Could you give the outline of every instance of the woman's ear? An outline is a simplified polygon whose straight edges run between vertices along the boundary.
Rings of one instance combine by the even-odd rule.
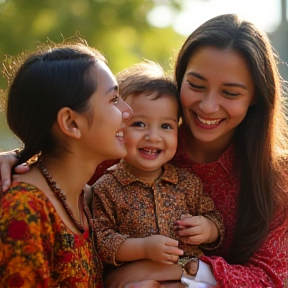
[[[62,132],[63,133],[68,136],[76,139],[80,139],[81,137],[81,132],[77,124],[78,116],[76,112],[71,109],[67,107],[64,107],[58,111],[57,118],[57,123],[59,127]]]

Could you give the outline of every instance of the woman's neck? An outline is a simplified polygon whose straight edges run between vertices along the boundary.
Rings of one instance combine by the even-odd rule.
[[[83,188],[93,174],[96,168],[97,167],[86,162],[85,163],[72,155],[68,155],[70,156],[60,158],[51,156],[47,157],[43,157],[43,164],[51,176],[58,186],[66,195],[67,202],[69,202],[73,205],[76,205],[78,197],[80,194]]]
[[[221,139],[222,140],[217,139],[217,141],[210,142],[206,142],[200,141],[194,138],[194,136],[190,133],[188,133],[185,138],[185,142],[184,146],[185,152],[189,159],[191,159],[193,162],[201,164],[202,163],[211,163],[217,161],[221,156],[225,150],[229,147],[232,142],[232,137],[229,137],[229,139],[225,138]]]

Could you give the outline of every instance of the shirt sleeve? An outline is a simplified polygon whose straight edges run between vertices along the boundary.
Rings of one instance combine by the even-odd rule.
[[[266,287],[277,288],[288,287],[288,220],[284,213],[278,212],[271,226],[269,235],[262,244],[260,248],[256,251],[245,265],[231,265],[225,261],[222,257],[208,257],[204,256],[200,259],[210,265],[219,287],[228,288],[249,288],[262,288]]]
[[[127,239],[130,235],[122,235],[119,231],[117,227],[116,203],[115,196],[115,191],[122,188],[116,185],[114,178],[111,174],[104,174],[93,186],[94,193],[93,206],[93,227],[95,232],[97,244],[97,249],[100,257],[104,263],[113,265],[118,266],[122,264],[116,261],[116,254],[121,243]]]
[[[48,263],[50,258],[53,240],[50,233],[52,229],[46,229],[47,226],[43,227],[42,222],[43,219],[48,219],[43,208],[42,202],[37,201],[36,197],[31,197],[31,193],[24,193],[9,190],[1,199],[0,220],[0,287],[49,287],[49,267]]]

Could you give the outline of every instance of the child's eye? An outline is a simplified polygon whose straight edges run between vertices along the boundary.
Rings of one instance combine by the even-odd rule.
[[[145,127],[145,124],[143,122],[139,121],[135,122],[130,126],[137,127]]]
[[[112,99],[111,101],[116,105],[117,103],[118,105],[119,99],[119,95],[115,95]]]
[[[166,124],[162,124],[161,127],[163,129],[167,129],[168,130],[169,129],[173,129],[172,125],[165,123]]]

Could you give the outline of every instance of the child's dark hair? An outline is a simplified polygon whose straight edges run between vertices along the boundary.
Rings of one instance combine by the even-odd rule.
[[[53,45],[56,47],[41,47],[40,51],[31,54],[24,62],[18,61],[18,65],[13,69],[17,71],[13,80],[7,78],[10,83],[7,100],[7,121],[10,128],[14,133],[23,143],[24,147],[20,154],[19,163],[25,162],[37,153],[51,152],[55,147],[56,141],[51,133],[51,129],[56,120],[58,111],[64,107],[68,107],[78,112],[84,112],[89,108],[87,104],[89,99],[97,89],[98,82],[89,75],[91,67],[97,67],[97,61],[106,61],[104,57],[97,51],[80,42],[74,42],[69,44]]]
[[[116,75],[116,79],[119,85],[119,93],[124,100],[130,95],[134,95],[135,96],[144,93],[150,96],[152,93],[156,93],[155,100],[165,94],[171,95],[177,99],[179,110],[178,119],[181,115],[181,108],[179,100],[179,93],[174,81],[170,77],[166,75],[161,66],[153,61],[145,60],[130,67],[120,72]]]

